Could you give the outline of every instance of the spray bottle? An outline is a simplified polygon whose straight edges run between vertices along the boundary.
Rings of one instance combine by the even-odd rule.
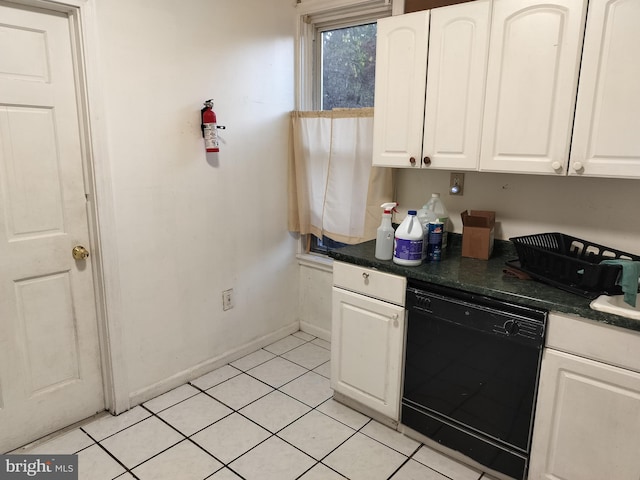
[[[397,204],[393,202],[381,204],[383,211],[381,223],[377,230],[375,253],[375,258],[382,260],[391,260],[393,255],[394,243],[394,230],[391,222],[392,212]]]

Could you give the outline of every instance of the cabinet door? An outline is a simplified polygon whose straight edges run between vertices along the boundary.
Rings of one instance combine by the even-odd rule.
[[[429,168],[438,169],[477,170],[480,151],[480,144],[489,34],[490,10],[490,0],[480,0],[473,2],[434,9],[431,13],[423,145],[423,157],[429,158],[431,162],[424,162]]]
[[[404,308],[334,287],[333,292],[331,370],[331,385],[333,389],[395,420],[399,420],[399,412],[402,353],[404,338]]]
[[[640,476],[640,462],[638,458],[640,431],[640,374],[558,351],[546,349],[543,359],[534,430],[529,475],[529,479],[600,480],[604,479],[637,480]]]
[[[385,18],[378,20],[377,31],[373,157],[373,166],[420,167],[424,108],[429,20],[429,11]]]
[[[640,2],[632,0],[590,1],[577,103],[569,175],[640,178],[640,136],[637,129],[640,122],[640,63],[637,59],[640,46]]]
[[[574,110],[587,0],[551,0],[543,3],[538,0],[495,0],[492,21],[480,166],[480,171],[513,172],[543,174],[566,174]]]

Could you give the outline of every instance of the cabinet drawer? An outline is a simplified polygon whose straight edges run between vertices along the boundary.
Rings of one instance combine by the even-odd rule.
[[[402,306],[405,305],[406,278],[363,267],[340,262],[334,262],[333,267],[333,284],[338,287]]]

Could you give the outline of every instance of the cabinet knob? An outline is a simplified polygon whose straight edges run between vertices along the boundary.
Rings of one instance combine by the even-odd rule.
[[[552,169],[558,172],[562,170],[562,166],[560,162],[556,161],[553,161],[551,165]]]
[[[410,157],[409,161],[412,166],[415,166],[416,161],[415,157]]]
[[[363,271],[362,276],[365,284],[368,284],[369,280],[369,273]]]
[[[573,169],[577,172],[581,172],[584,168],[584,167],[582,163],[583,162],[577,161],[573,163]]]
[[[426,156],[423,159],[423,163],[425,166],[429,166],[431,164],[431,160],[430,157]]]

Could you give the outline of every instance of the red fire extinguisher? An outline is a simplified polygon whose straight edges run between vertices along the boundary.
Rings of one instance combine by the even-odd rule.
[[[205,107],[201,109],[201,118],[202,122],[201,127],[205,144],[206,152],[219,152],[219,141],[217,132],[218,126],[215,112],[212,110],[213,106],[213,100],[209,99],[204,103]]]

